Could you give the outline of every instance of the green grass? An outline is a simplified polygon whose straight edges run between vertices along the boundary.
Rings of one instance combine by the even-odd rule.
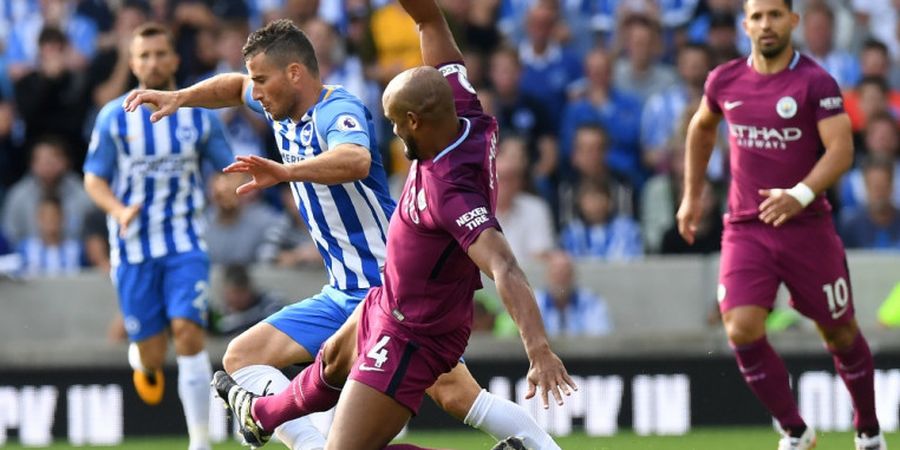
[[[661,437],[657,436],[639,437],[631,433],[621,433],[613,437],[588,437],[582,434],[560,438],[556,441],[565,450],[757,450],[775,449],[778,436],[769,428],[706,428],[695,430],[685,436]],[[411,442],[418,445],[465,450],[489,449],[494,443],[489,437],[475,432],[462,431],[460,432],[447,432],[413,433],[398,442]],[[140,439],[129,439],[122,445],[115,448],[126,450],[150,450],[171,449],[182,450],[187,448],[186,438],[172,438]],[[851,433],[820,433],[817,450],[846,450],[853,447]],[[235,442],[215,445],[215,450],[236,450],[244,448]],[[893,448],[900,448],[900,437],[889,433],[887,437],[889,446]],[[77,448],[63,443],[59,443],[48,448],[53,449]],[[3,449],[24,449],[17,444],[10,442]],[[279,445],[266,446],[273,450],[286,448]]]

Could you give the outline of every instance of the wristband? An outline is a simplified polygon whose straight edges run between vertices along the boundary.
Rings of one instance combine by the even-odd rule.
[[[816,197],[816,195],[812,189],[808,186],[802,182],[798,182],[795,186],[791,188],[786,190],[785,192],[790,195],[794,198],[800,203],[803,208],[807,207]]]

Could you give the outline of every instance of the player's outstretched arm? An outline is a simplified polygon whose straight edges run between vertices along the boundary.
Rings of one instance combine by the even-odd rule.
[[[468,248],[468,255],[482,271],[494,280],[499,294],[504,304],[520,331],[520,335],[531,364],[527,377],[529,384],[529,391],[525,398],[532,398],[539,386],[544,408],[549,408],[548,393],[553,395],[558,405],[563,404],[562,394],[570,395],[570,389],[577,390],[577,386],[570,377],[560,359],[551,350],[536,301],[532,290],[501,232],[494,228],[489,228],[482,232]]]
[[[426,65],[437,66],[445,63],[462,61],[463,57],[451,33],[445,18],[434,0],[399,0],[402,6],[417,24],[420,36],[420,42],[423,60]]]
[[[693,245],[696,228],[701,215],[700,197],[702,192],[707,166],[715,144],[717,128],[722,116],[708,109],[706,96],[701,101],[698,110],[693,116],[688,127],[685,152],[684,196],[677,214],[677,219],[679,232],[686,242]]]
[[[143,104],[151,105],[156,111],[149,117],[154,123],[163,117],[173,114],[179,107],[201,107],[210,109],[237,106],[242,104],[244,98],[243,94],[250,83],[249,76],[238,73],[227,73],[218,75],[183,89],[172,91],[144,90],[140,89],[132,91],[125,99],[123,106],[126,111],[131,112]]]

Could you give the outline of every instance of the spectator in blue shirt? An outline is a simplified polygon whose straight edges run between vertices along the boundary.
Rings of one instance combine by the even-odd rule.
[[[640,258],[643,252],[640,229],[638,224],[631,218],[617,213],[609,184],[586,182],[579,186],[576,196],[576,208],[578,216],[569,222],[561,233],[561,247],[576,258],[594,258],[609,261],[625,261]]]
[[[526,24],[527,38],[519,47],[519,54],[523,67],[521,87],[524,92],[541,101],[546,107],[550,114],[551,123],[555,126],[566,103],[566,95],[569,84],[581,77],[581,64],[577,55],[561,45],[554,35],[554,31],[559,21],[559,12],[555,6],[547,2],[540,2],[532,7],[529,11]]]
[[[546,285],[534,293],[543,318],[546,330],[549,336],[596,336],[609,334],[614,328],[604,299],[586,288],[578,286],[572,259],[566,252],[557,250],[549,254],[546,261]]]
[[[863,174],[866,190],[866,202],[865,207],[847,213],[842,221],[841,236],[847,248],[887,249],[900,250],[900,210],[891,202],[891,195],[895,181],[892,161],[882,158],[874,158],[866,161],[863,166]]]
[[[578,97],[565,108],[560,128],[560,144],[563,160],[567,160],[571,157],[575,133],[580,126],[588,124],[601,125],[606,131],[609,138],[608,152],[606,160],[611,171],[621,175],[636,187],[641,185],[646,176],[640,160],[640,134],[641,100],[612,87],[612,58],[604,49],[596,48],[585,57],[586,78],[580,81],[577,89],[572,94]]]
[[[19,244],[19,252],[22,257],[22,268],[25,275],[32,276],[50,276],[77,273],[82,268],[83,254],[81,243],[75,239],[65,239],[63,231],[64,218],[61,200],[57,197],[51,196],[46,196],[41,199],[37,209],[37,219],[38,225],[37,234],[28,237]]]
[[[835,78],[841,88],[846,89],[855,87],[861,78],[861,68],[858,59],[848,52],[840,50],[834,48],[834,26],[835,18],[834,13],[825,2],[816,2],[808,5],[802,15],[804,40],[806,48],[804,52],[811,57],[831,75]]]

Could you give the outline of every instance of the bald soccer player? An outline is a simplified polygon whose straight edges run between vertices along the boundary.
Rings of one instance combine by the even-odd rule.
[[[685,192],[677,217],[680,234],[691,244],[702,213],[701,196],[706,168],[722,116],[728,122],[732,176],[723,236],[718,296],[726,332],[745,382],[783,428],[778,450],[806,450],[816,446],[816,432],[802,420],[792,394],[787,369],[766,338],[765,321],[773,305],[779,284],[784,283],[790,292],[793,307],[815,322],[854,403],[857,450],[886,450],[875,411],[873,358],[856,322],[845,251],[832,222],[830,205],[823,194],[852,164],[853,150],[850,121],[843,108],[841,93],[835,80],[816,63],[793,49],[790,36],[799,21],[788,0],[745,0],[743,25],[752,42],[752,55],[719,66],[708,76],[704,99],[689,126],[686,145]]]
[[[460,61],[462,57],[434,1],[406,0],[400,2],[419,25],[424,61],[436,67],[421,67],[402,72],[388,86],[382,98],[387,118],[394,123],[394,131],[406,144],[406,156],[414,161],[399,204],[388,229],[384,286],[372,289],[354,317],[326,344],[314,363],[293,380],[290,387],[278,395],[262,398],[241,388],[222,371],[215,376],[216,390],[238,417],[244,437],[253,445],[263,445],[279,423],[337,404],[337,411],[326,449],[383,449],[418,410],[426,390],[442,375],[456,367],[469,339],[474,291],[481,287],[479,269],[495,280],[502,300],[518,325],[531,365],[528,375],[530,398],[539,388],[546,408],[549,394],[561,405],[563,396],[575,387],[560,360],[550,349],[533,294],[495,220],[496,182],[494,163],[497,139],[497,121],[484,113]],[[525,448],[515,437],[500,443],[498,448]],[[352,348],[355,334],[356,347],[348,359],[346,349]]]

